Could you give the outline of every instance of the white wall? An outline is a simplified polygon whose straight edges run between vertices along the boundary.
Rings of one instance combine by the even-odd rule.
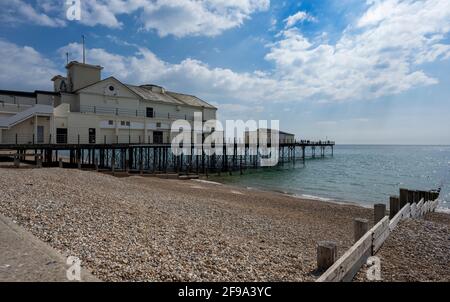
[[[67,118],[55,118],[56,128],[68,128],[68,143],[78,143],[78,135],[80,135],[80,143],[89,143],[89,128],[96,128],[96,143],[104,143],[105,139],[107,143],[115,143],[118,137],[120,143],[128,143],[131,139],[131,143],[152,143],[153,137],[153,131],[159,131],[163,132],[164,142],[169,143],[170,122],[164,120],[160,121],[161,127],[157,127],[157,123],[154,119],[138,118],[131,118],[116,116],[112,116],[76,113],[70,113]],[[108,124],[110,120],[113,121],[113,125]],[[125,122],[125,125],[122,125],[121,121]],[[127,122],[130,123],[128,127]],[[144,130],[146,126],[147,131]],[[148,140],[150,136],[150,142]]]
[[[79,64],[71,64],[68,70],[68,78],[69,86],[72,85],[72,92],[82,88],[97,82],[101,80],[101,69],[96,67]],[[70,89],[70,87],[67,88]]]
[[[3,136],[2,143],[6,143],[13,144],[16,142],[16,133],[17,135],[17,142],[20,144],[33,143],[33,134],[35,134],[35,117],[33,117],[20,123],[6,130],[3,130]],[[44,126],[44,143],[48,143],[50,136],[50,117],[38,117],[37,122],[37,126]],[[35,143],[37,143],[37,136],[35,136]]]
[[[69,104],[70,108],[70,111],[74,112],[78,112],[80,111],[80,107],[79,96],[77,95],[68,94],[62,93],[60,103],[63,104]]]
[[[54,95],[42,94],[38,93],[36,98],[37,102],[37,104],[47,105],[54,106],[55,101],[55,97]]]
[[[215,119],[216,115],[216,110],[205,108],[151,101],[141,99],[115,79],[111,78],[87,88],[80,92],[79,101],[81,107],[86,109],[87,107],[91,109],[95,106],[97,111],[101,112],[103,108],[108,108],[107,112],[113,112],[116,108],[127,111],[132,115],[136,115],[137,110],[139,115],[145,115],[148,107],[153,108],[154,116],[158,118],[182,119],[186,118],[192,120],[195,112],[203,112],[204,116],[204,120]],[[113,93],[108,90],[109,85],[115,88]]]

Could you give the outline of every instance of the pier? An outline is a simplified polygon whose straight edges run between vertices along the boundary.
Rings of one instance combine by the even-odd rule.
[[[236,143],[228,143],[218,147],[224,149],[221,155],[208,155],[203,145],[191,145],[191,155],[174,155],[171,144],[52,144],[16,144],[0,145],[0,161],[13,161],[17,168],[21,162],[35,165],[39,167],[57,167],[99,170],[103,171],[146,174],[176,173],[180,175],[219,173],[232,173],[237,171],[242,174],[247,169],[253,169],[261,167],[260,162],[261,157],[260,152],[262,147]],[[335,141],[314,141],[302,140],[287,143],[281,142],[278,146],[279,161],[278,166],[300,163],[304,164],[307,158],[323,158],[334,155]]]

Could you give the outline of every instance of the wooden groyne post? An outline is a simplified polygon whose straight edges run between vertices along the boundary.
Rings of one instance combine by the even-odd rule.
[[[322,241],[318,243],[317,250],[317,269],[320,271],[325,271],[334,264],[337,259],[337,246],[336,242],[332,241]]]
[[[369,221],[365,219],[357,218],[355,219],[354,220],[354,242],[356,242],[368,231]]]
[[[400,203],[400,207],[403,208],[408,202],[408,190],[403,188],[400,188],[400,197],[399,195]]]
[[[374,221],[375,225],[377,223],[381,220],[386,216],[386,205],[384,204],[379,203],[374,205]]]
[[[389,218],[392,219],[400,210],[401,209],[400,204],[400,198],[396,196],[391,196],[390,199],[390,213]]]
[[[371,229],[367,231],[368,225],[368,221],[364,219],[354,219],[354,245],[349,249],[316,280],[316,282],[329,282],[352,281],[355,276],[369,257],[376,254],[390,235],[394,230],[400,221],[407,218],[420,218],[430,212],[434,212],[439,202],[439,196],[440,190],[426,191],[415,191],[400,189],[400,197],[394,196],[390,196],[390,216],[381,217],[386,210],[385,204],[378,204],[374,206],[374,220],[375,224]],[[401,201],[406,200],[406,205],[400,208]],[[418,197],[422,198],[416,203],[415,201]],[[319,248],[318,250],[318,261],[319,259]]]

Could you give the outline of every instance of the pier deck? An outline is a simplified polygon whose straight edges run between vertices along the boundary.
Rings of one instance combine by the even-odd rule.
[[[238,171],[242,173],[246,169],[260,167],[261,147],[234,143],[215,146],[223,150],[221,155],[209,155],[206,149],[201,145],[191,145],[191,155],[175,155],[172,151],[172,144],[120,144],[14,144],[0,145],[0,161],[14,161],[17,167],[22,162],[49,167],[59,166],[67,168],[88,168],[114,171],[138,172],[142,174],[149,174],[174,172],[182,174],[187,174],[191,173],[202,174]],[[325,158],[329,149],[329,155],[333,156],[335,143],[331,141],[311,141],[303,140],[290,143],[282,143],[278,144],[279,165],[284,165],[289,163],[304,162],[307,157],[314,158]]]

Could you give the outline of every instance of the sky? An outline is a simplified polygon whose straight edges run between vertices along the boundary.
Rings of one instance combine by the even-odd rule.
[[[252,0],[46,0],[0,0],[0,90],[52,90],[51,78],[57,74],[65,74],[66,52],[72,60],[82,61],[81,35],[86,37],[87,63],[103,65],[103,78],[113,75],[126,84],[158,84],[169,90],[193,94],[218,107],[220,120],[233,119],[279,120],[281,129],[295,134],[300,139],[331,139],[343,144],[450,144],[450,0],[306,0],[302,1]]]

